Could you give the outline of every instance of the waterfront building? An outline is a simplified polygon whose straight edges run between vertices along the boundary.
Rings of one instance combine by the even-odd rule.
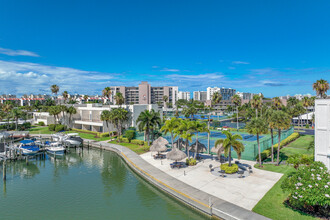
[[[111,86],[112,94],[110,98],[110,102],[115,103],[114,97],[118,92],[122,93],[125,100],[125,104],[159,104],[160,106],[164,106],[163,96],[169,97],[167,102],[174,106],[176,101],[178,100],[178,86],[170,86],[154,87],[149,84],[145,81],[142,81],[137,87],[115,86]]]
[[[185,92],[179,91],[178,94],[178,99],[190,100],[190,92]]]
[[[315,102],[315,161],[320,161],[324,163],[327,167],[329,170],[330,168],[330,138],[329,140],[330,134],[330,99],[316,99]]]
[[[193,94],[193,99],[199,101],[205,102],[207,99],[207,92],[205,91],[194,91]]]
[[[215,87],[211,88],[213,87],[208,87],[207,90],[207,95],[206,99],[208,100],[212,100],[212,97],[215,92],[219,92],[221,94],[222,98],[222,100],[231,100],[231,98],[234,94],[235,96],[236,91],[235,89],[227,88],[222,87],[222,88]]]

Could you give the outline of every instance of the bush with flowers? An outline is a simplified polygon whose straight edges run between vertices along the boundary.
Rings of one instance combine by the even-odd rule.
[[[281,186],[283,190],[290,193],[287,200],[287,204],[296,209],[319,216],[330,218],[330,175],[325,165],[321,162],[314,162],[309,166],[303,166],[299,167],[297,171],[290,174],[288,176],[283,182]]]

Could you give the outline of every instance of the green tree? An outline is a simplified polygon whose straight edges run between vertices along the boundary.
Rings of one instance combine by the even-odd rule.
[[[278,130],[278,138],[277,157],[277,165],[279,165],[280,144],[281,140],[281,131],[286,129],[290,128],[291,123],[291,119],[289,115],[286,113],[280,110],[278,110],[274,112],[271,117],[270,124],[273,127]]]
[[[257,136],[258,151],[259,159],[259,166],[261,166],[261,151],[260,146],[259,135],[268,133],[268,129],[267,125],[262,118],[254,118],[248,123],[246,127],[248,132],[249,133]]]
[[[110,108],[110,98],[112,94],[112,91],[110,87],[105,87],[102,91],[102,95],[108,99],[109,103],[109,110]]]
[[[55,96],[57,100],[57,94],[59,91],[59,85],[58,87],[55,83],[53,86],[52,84],[50,88],[51,90],[51,91]]]
[[[5,115],[7,118],[7,128],[9,128],[9,123],[11,115],[9,114],[13,108],[13,106],[11,102],[7,101],[2,105],[2,110],[5,114]]]
[[[186,153],[189,159],[189,149],[188,151],[189,145],[189,140],[190,142],[192,141],[192,137],[195,136],[190,132],[192,132],[190,126],[191,122],[188,120],[181,120],[180,118],[180,122],[178,128],[176,128],[174,132],[177,134],[180,134],[181,138],[183,138],[185,141],[185,147]]]
[[[194,115],[197,114],[197,110],[198,111],[196,107],[195,108],[194,104],[189,104],[188,107],[184,108],[182,112],[185,116],[187,118],[189,118],[191,116],[192,119],[194,119]]]
[[[72,128],[71,124],[72,120],[72,115],[76,114],[77,112],[76,108],[74,106],[70,106],[69,109],[68,107],[66,111],[69,115],[69,124]]]
[[[238,134],[233,134],[228,131],[223,131],[223,134],[227,135],[225,139],[218,139],[215,143],[214,147],[220,147],[222,144],[223,150],[224,148],[224,153],[226,157],[228,156],[229,163],[228,166],[231,166],[231,147],[237,154],[239,160],[241,157],[241,153],[245,150],[244,145],[238,140],[242,140],[242,136]]]
[[[18,130],[18,120],[22,115],[22,111],[20,109],[16,108],[15,108],[11,110],[11,114],[15,121],[15,129]]]
[[[149,142],[150,133],[152,136],[152,142],[154,138],[154,133],[153,131],[161,127],[161,117],[159,112],[157,112],[153,109],[151,110],[146,110],[140,113],[136,122],[140,131],[144,131],[144,139],[147,140],[148,145],[150,141]]]
[[[64,103],[66,103],[67,99],[68,99],[69,95],[67,91],[64,91],[62,94],[62,95],[64,99]]]
[[[110,112],[110,120],[112,124],[114,124],[118,132],[118,137],[121,137],[122,133],[123,125],[124,122],[128,120],[129,116],[129,112],[123,108],[113,108]],[[116,140],[120,142],[120,138],[119,138]]]
[[[262,101],[260,96],[258,95],[254,95],[252,99],[251,101],[250,99],[250,104],[253,109],[255,109],[256,114],[256,118],[258,118],[258,109],[260,109],[262,105]]]
[[[171,145],[173,148],[174,140],[174,134],[175,130],[179,125],[179,119],[175,118],[171,118],[170,120],[166,120],[164,125],[161,127],[161,131],[164,131],[166,136],[167,133],[170,133],[171,135],[171,144],[173,145]]]
[[[194,159],[196,159],[197,153],[197,149],[198,137],[199,133],[204,132],[205,132],[209,133],[209,129],[207,127],[206,123],[202,123],[198,121],[191,121],[189,125],[190,130],[194,132],[196,136],[196,145],[195,150]]]
[[[220,92],[216,92],[214,93],[213,93],[211,102],[211,106],[214,105],[216,105],[220,103],[222,99],[222,94],[221,96]]]
[[[49,114],[53,116],[54,116],[55,124],[55,125],[57,124],[57,120],[59,115],[61,112],[61,108],[58,106],[50,106],[48,109]]]
[[[269,129],[270,129],[271,139],[271,161],[273,164],[274,160],[274,152],[273,148],[274,142],[274,130],[273,123],[271,123],[272,117],[272,113],[273,115],[274,111],[272,108],[268,108],[270,109],[267,109],[264,115],[264,117]]]
[[[279,97],[274,97],[272,100],[273,106],[278,110],[282,108],[282,103]]]
[[[309,123],[308,114],[308,108],[311,104],[311,101],[309,97],[305,96],[304,98],[303,96],[302,103],[302,104],[306,111],[307,121],[307,125]]]
[[[109,134],[109,137],[111,137],[111,133],[110,129],[109,124],[111,120],[111,115],[110,111],[106,110],[102,111],[102,112],[100,117],[101,121],[105,121],[106,123]]]
[[[114,97],[114,98],[116,102],[116,104],[120,106],[124,104],[125,100],[122,94],[123,93],[117,92],[115,96]]]
[[[315,90],[317,94],[318,97],[322,98],[326,98],[326,93],[328,89],[329,91],[329,84],[327,80],[319,79],[321,80],[317,80],[313,85],[313,90]]]
[[[237,119],[236,117],[237,123],[237,131],[239,128],[238,121],[238,117],[239,113],[238,108],[241,104],[241,97],[240,99],[239,95],[235,94],[231,99],[233,104],[235,105],[236,109],[236,115]]]

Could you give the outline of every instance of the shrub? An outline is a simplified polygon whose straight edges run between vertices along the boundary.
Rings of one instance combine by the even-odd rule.
[[[41,126],[45,126],[45,123],[42,121],[41,121],[37,123],[39,124],[37,125]]]
[[[48,130],[51,131],[55,131],[55,124],[51,124],[48,126]]]
[[[120,140],[120,141],[125,143],[129,143],[129,140],[126,138],[121,137]]]
[[[130,144],[131,140],[135,138],[135,131],[133,130],[126,130],[125,132],[125,136],[128,140]]]
[[[186,165],[191,166],[193,166],[197,164],[197,163],[196,159],[192,158],[188,159],[187,157],[186,161]]]
[[[306,126],[307,130],[310,126],[308,125],[310,124],[306,124],[305,128]]]
[[[101,133],[100,132],[99,137],[103,138],[104,137],[109,137],[109,133]]]
[[[269,157],[271,154],[271,150],[269,149],[267,149],[262,152],[261,153],[261,159],[262,161]],[[257,154],[256,159],[257,160],[259,160],[259,154]]]
[[[297,168],[301,165],[309,165],[314,162],[314,157],[311,155],[295,154],[296,155],[289,156],[288,160],[287,158],[287,163],[294,166],[295,169],[299,169]]]
[[[57,126],[56,124],[55,130],[56,132],[65,131],[66,130],[66,126],[59,124]]]
[[[146,143],[142,140],[132,139],[134,140],[131,140],[132,145],[133,144],[143,145]]]
[[[225,164],[221,164],[220,168],[225,171],[225,173],[229,174],[236,173],[238,170],[238,165],[236,164],[232,164],[229,168],[229,164],[227,163]]]
[[[289,192],[289,196],[287,202],[292,207],[305,212],[312,212],[326,218],[330,217],[330,208],[329,210],[330,202],[330,194],[329,196],[330,181],[329,183],[330,176],[325,165],[321,162],[314,162],[309,166],[303,166],[299,167],[298,171],[292,173],[287,176],[281,185],[281,187],[285,192]]]

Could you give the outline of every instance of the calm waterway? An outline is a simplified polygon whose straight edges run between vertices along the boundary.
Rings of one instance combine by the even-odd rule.
[[[130,170],[122,159],[114,153],[106,151],[92,150],[85,149],[81,157],[74,150],[69,154],[62,158],[58,158],[48,157],[44,160],[31,160],[28,166],[23,162],[17,162],[7,163],[7,180],[5,184],[0,179],[0,219],[114,219],[208,219],[207,217],[174,200],[147,183]],[[2,176],[2,165],[1,167],[1,178]]]

